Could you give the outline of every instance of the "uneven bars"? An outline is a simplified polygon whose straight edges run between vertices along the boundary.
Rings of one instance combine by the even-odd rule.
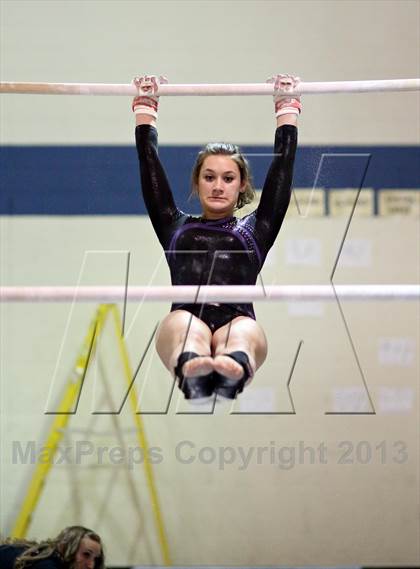
[[[285,285],[257,286],[249,285],[227,286],[158,286],[154,287],[142,286],[130,286],[126,288],[122,286],[36,287],[16,287],[8,286],[0,287],[0,302],[98,302],[107,303],[127,300],[132,301],[167,301],[193,303],[206,303],[210,302],[227,303],[249,303],[255,301],[334,301],[337,297],[341,300],[361,301],[371,300],[376,301],[394,301],[398,300],[411,301],[420,299],[420,285],[389,285]]]
[[[136,87],[132,84],[63,83],[0,82],[0,93],[27,94],[86,95],[119,95],[134,96],[138,93]],[[420,78],[406,79],[320,82],[301,82],[298,90],[289,93],[294,95],[344,93],[383,92],[390,91],[420,91]],[[245,95],[272,95],[274,91],[273,84],[265,83],[250,84],[169,84],[161,85],[157,94],[161,96],[222,96]]]

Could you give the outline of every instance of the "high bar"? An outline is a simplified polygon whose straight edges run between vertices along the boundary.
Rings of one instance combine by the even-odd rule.
[[[4,82],[0,82],[0,93],[19,94],[72,95],[106,95],[113,96],[118,95],[133,96],[137,95],[137,88],[132,84],[71,83]],[[412,91],[420,91],[420,77],[410,79],[399,79],[321,82],[300,82],[298,90],[289,92],[296,95],[344,93],[350,93]],[[157,94],[161,96],[223,96],[272,95],[274,91],[273,84],[267,83],[245,84],[165,84],[161,85]]]
[[[127,287],[119,286],[86,286],[72,287],[68,286],[52,287],[18,287],[8,286],[0,287],[0,302],[95,302],[108,303],[126,301],[162,301],[193,303],[207,303],[211,302],[224,303],[248,303],[256,301],[329,301],[339,300],[354,301],[411,301],[420,299],[420,285],[409,285],[405,284],[397,285],[390,284],[380,285],[334,285],[281,285],[259,286],[255,285],[221,286],[131,286]]]

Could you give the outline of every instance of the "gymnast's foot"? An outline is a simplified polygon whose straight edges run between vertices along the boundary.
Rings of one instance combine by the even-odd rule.
[[[204,403],[214,394],[214,383],[212,358],[209,356],[201,356],[194,352],[182,352],[178,358],[177,364],[174,370],[180,388],[184,394],[185,398],[189,400],[193,403]]]
[[[214,358],[213,362],[215,386],[215,391],[218,398],[230,399],[233,400],[241,393],[248,379],[252,377],[253,373],[248,354],[242,351],[235,351],[228,354],[218,355]]]
[[[199,356],[189,360],[183,365],[182,370],[183,375],[185,378],[192,377],[198,377],[210,374],[213,370],[213,360],[211,356]]]
[[[244,375],[244,370],[242,366],[236,361],[232,358],[226,355],[216,355],[213,360],[213,369],[218,373],[226,378],[230,380],[240,380]]]

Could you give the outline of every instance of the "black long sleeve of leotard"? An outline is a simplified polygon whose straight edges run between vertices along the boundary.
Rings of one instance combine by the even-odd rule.
[[[176,207],[167,177],[158,155],[158,137],[156,128],[150,125],[141,125],[136,127],[136,146],[139,160],[141,181],[143,196],[147,210],[155,231],[161,244],[165,248],[167,244],[168,232],[171,226],[182,216],[182,212]]]
[[[266,177],[258,207],[255,213],[255,224],[254,229],[258,243],[265,245],[266,253],[271,248],[280,230],[290,202],[294,162],[297,145],[297,128],[292,125],[284,125],[277,128],[275,133],[274,156]]]

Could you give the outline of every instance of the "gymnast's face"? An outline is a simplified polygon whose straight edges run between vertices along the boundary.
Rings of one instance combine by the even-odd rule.
[[[239,194],[244,191],[244,185],[241,181],[240,171],[238,166],[234,160],[228,156],[224,155],[211,155],[206,157],[201,167],[198,179],[198,193],[202,208],[204,217],[208,219],[221,219],[233,215],[234,210],[237,203]]]
[[[74,565],[74,569],[95,569],[96,560],[100,558],[101,552],[101,546],[98,542],[91,539],[85,536],[81,541],[78,549],[75,556]]]

